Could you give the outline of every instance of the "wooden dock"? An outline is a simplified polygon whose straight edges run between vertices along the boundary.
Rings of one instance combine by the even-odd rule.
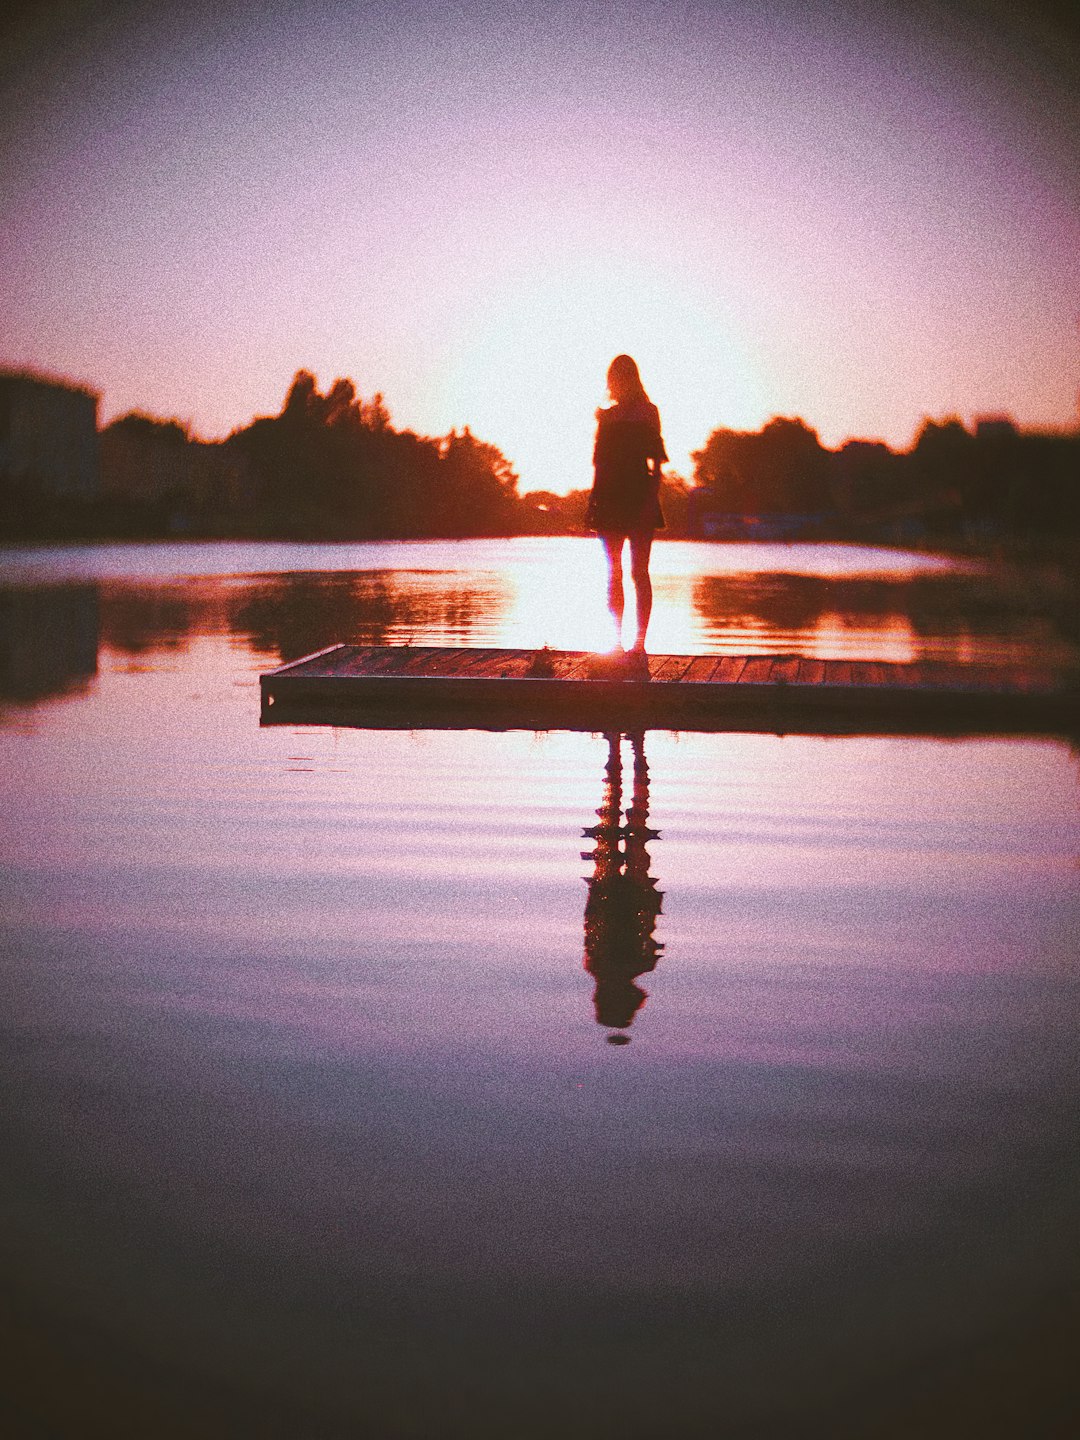
[[[304,722],[377,728],[568,729],[591,731],[653,729],[825,734],[1053,734],[1075,737],[1080,731],[1080,691],[1076,677],[1013,667],[922,662],[917,664],[811,659],[789,655],[649,655],[643,665],[616,657],[569,651],[411,646],[379,647],[337,644],[260,676],[262,723]]]

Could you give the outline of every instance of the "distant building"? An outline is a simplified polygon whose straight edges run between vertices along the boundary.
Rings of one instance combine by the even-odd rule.
[[[0,485],[28,490],[45,498],[92,499],[99,491],[97,420],[99,396],[87,389],[24,372],[0,371]]]

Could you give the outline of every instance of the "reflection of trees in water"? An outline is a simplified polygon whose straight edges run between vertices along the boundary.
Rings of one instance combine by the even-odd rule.
[[[278,652],[283,662],[339,642],[379,645],[425,632],[456,640],[469,640],[506,603],[496,576],[486,589],[477,585],[475,579],[448,575],[410,577],[412,583],[395,583],[394,572],[283,575],[253,586],[238,597],[233,613],[233,628],[257,650]]]
[[[629,735],[633,753],[633,786],[631,804],[623,816],[622,736],[610,734],[602,803],[597,812],[600,823],[584,830],[583,835],[596,840],[595,850],[582,856],[593,861],[594,873],[585,880],[588,886],[584,925],[585,968],[595,978],[594,1003],[597,1023],[621,1032],[628,1028],[647,997],[635,980],[654,969],[664,946],[653,937],[663,901],[655,878],[649,874],[650,860],[646,842],[658,838],[659,832],[648,828],[649,778],[642,734]],[[628,1043],[628,1035],[617,1033],[607,1036],[611,1043]]]
[[[207,628],[207,604],[200,600],[192,581],[175,584],[154,586],[108,583],[101,586],[101,622],[103,643],[113,649],[132,655],[142,655],[155,650],[182,648],[190,634],[205,633]]]
[[[692,602],[711,632],[753,631],[782,644],[808,637],[826,623],[860,631],[909,630],[915,643],[916,655],[947,657],[963,650],[965,642],[999,640],[1016,649],[1037,652],[1067,643],[1068,626],[1059,586],[1047,577],[993,572],[975,575],[946,574],[913,576],[895,580],[872,578],[835,578],[795,574],[706,575],[693,582]]]
[[[233,614],[234,631],[245,636],[254,650],[277,653],[284,662],[357,635],[359,610],[365,613],[368,643],[381,643],[394,620],[395,608],[390,586],[374,579],[367,587],[363,603],[359,598],[360,580],[350,573],[322,575],[298,573],[268,579],[240,593]]]
[[[811,576],[754,574],[739,576],[709,576],[697,578],[693,587],[693,604],[705,621],[719,629],[760,629],[777,633],[799,633],[813,630],[824,612],[833,602],[826,603],[824,593],[816,584],[804,584]]]
[[[98,588],[93,585],[70,585],[0,590],[0,697],[27,703],[83,689],[96,674],[100,622]]]
[[[25,670],[35,624],[45,626],[45,615],[71,607],[75,593],[93,597],[95,659],[100,613],[100,642],[123,655],[145,656],[156,650],[178,650],[193,636],[237,634],[258,651],[279,654],[286,661],[341,641],[370,644],[398,642],[426,632],[448,643],[469,643],[506,608],[507,599],[499,576],[476,578],[442,574],[394,576],[393,572],[300,573],[266,577],[216,577],[155,583],[107,582],[93,587],[41,587],[3,593],[17,599],[27,618],[32,611],[41,618],[6,624]],[[64,637],[45,646],[57,655],[64,655]],[[73,619],[67,627],[73,644],[83,632]],[[7,599],[7,611],[13,614],[14,598]],[[7,659],[9,673],[16,661]]]

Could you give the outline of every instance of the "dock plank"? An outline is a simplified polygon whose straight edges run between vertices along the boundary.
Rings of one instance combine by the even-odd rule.
[[[552,659],[554,670],[553,678],[563,681],[584,681],[590,679],[590,656],[586,654],[576,656],[558,652]]]
[[[773,657],[765,656],[754,656],[747,659],[738,677],[738,684],[764,684],[769,683],[773,662]]]
[[[483,652],[470,663],[467,673],[473,678],[504,678],[512,674],[523,675],[531,663],[531,656],[522,653],[504,650],[494,650],[490,652]]]
[[[795,656],[784,656],[774,658],[769,676],[770,682],[778,684],[789,684],[797,681],[799,672],[799,658]]]
[[[851,663],[851,675],[852,683],[858,685],[877,685],[884,682],[884,673],[880,665],[874,662],[856,661]]]
[[[414,657],[402,664],[397,673],[432,677],[458,673],[468,660],[470,652],[443,648],[431,650],[418,651]]]
[[[817,659],[800,658],[797,677],[800,684],[817,685],[822,683],[825,678],[825,661]]]
[[[663,657],[649,657],[649,670],[650,680],[656,683],[675,683],[681,680],[691,663],[691,656],[665,656]]]
[[[348,646],[342,647],[344,652],[337,661],[342,673],[359,674],[372,673],[373,669],[382,663],[383,647],[363,647]]]
[[[351,652],[355,647],[339,644],[284,663],[280,668],[296,674],[316,673],[330,665],[340,665],[346,657],[347,652]]]
[[[710,682],[722,662],[722,658],[714,656],[698,656],[693,658],[692,662],[682,676],[681,683],[686,684],[702,684]]]
[[[435,659],[441,652],[441,647],[384,647],[384,651],[379,651],[357,658],[353,664],[343,668],[346,672],[362,676],[395,675],[406,673],[414,666],[421,666],[426,659]],[[397,650],[397,654],[384,655],[385,649]]]
[[[287,723],[291,720],[397,728],[442,727],[561,729],[663,728],[821,734],[881,733],[956,734],[1053,733],[1073,738],[1080,732],[1080,685],[1075,671],[1055,672],[1044,666],[975,665],[921,659],[914,663],[861,660],[825,660],[789,655],[649,656],[648,671],[619,654],[491,647],[371,646],[340,644],[287,663],[259,677],[263,723]]]
[[[738,683],[748,663],[748,657],[742,656],[727,655],[722,657],[717,669],[712,678],[712,683]]]

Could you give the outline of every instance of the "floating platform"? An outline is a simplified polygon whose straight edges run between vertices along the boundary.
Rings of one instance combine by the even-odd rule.
[[[824,734],[1057,734],[1073,737],[1080,733],[1080,691],[1076,677],[1015,667],[924,662],[915,664],[811,659],[790,655],[655,655],[636,657],[570,651],[410,646],[380,647],[337,644],[260,676],[262,722],[347,725],[369,728],[565,729],[599,731],[652,729]]]

